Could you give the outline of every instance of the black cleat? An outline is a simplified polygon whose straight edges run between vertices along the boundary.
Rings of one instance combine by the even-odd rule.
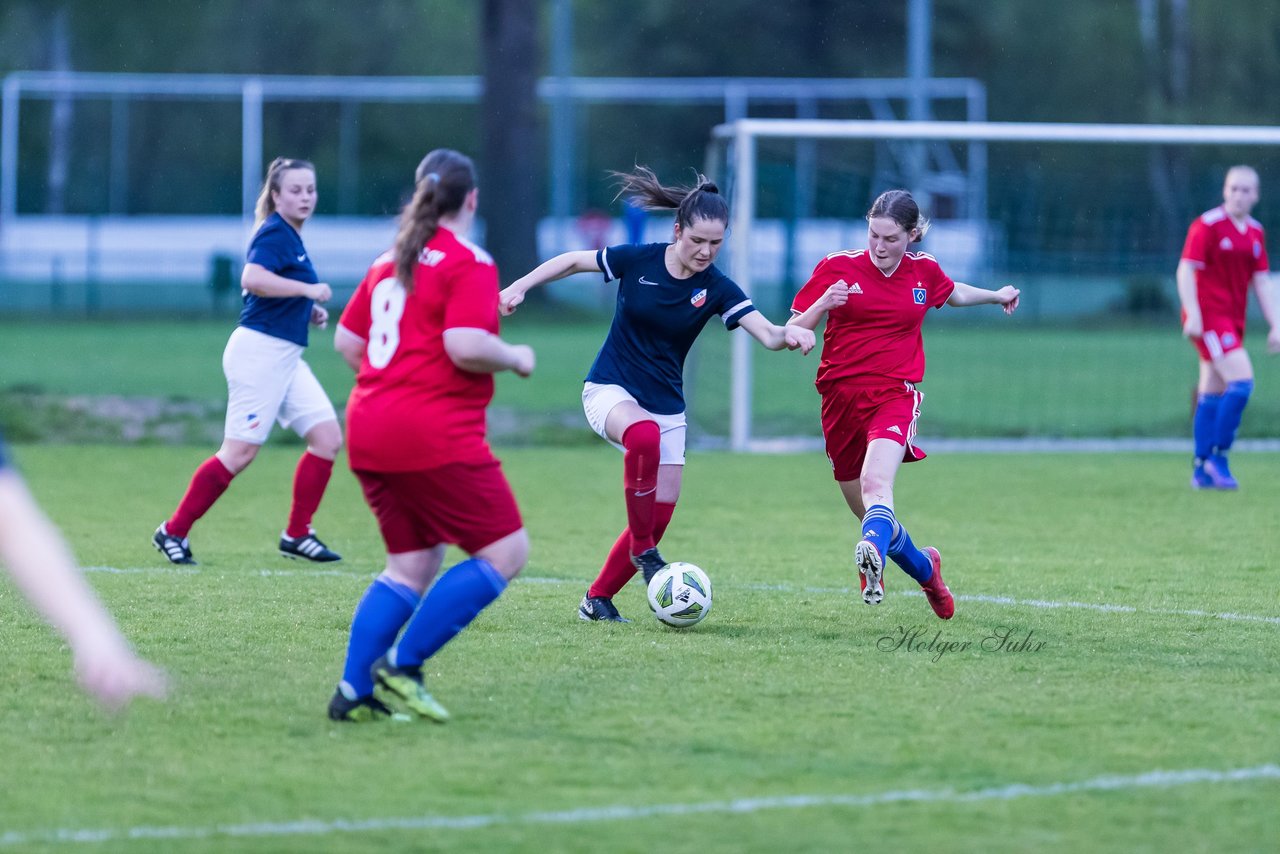
[[[152,539],[153,546],[173,564],[184,565],[197,565],[197,561],[195,561],[187,538],[180,538],[168,533],[163,522],[156,530]]]
[[[588,595],[583,597],[578,610],[578,618],[584,621],[609,621],[623,623],[631,623],[629,619],[622,617],[613,603],[611,598],[605,597],[592,597]]]
[[[340,561],[342,556],[331,550],[315,536],[314,532],[309,532],[304,537],[292,538],[282,534],[279,544],[280,555],[293,559],[305,559],[313,562],[322,563]]]
[[[394,715],[393,710],[371,695],[366,697],[348,700],[340,691],[336,691],[328,706],[328,716],[331,720],[344,722],[363,723],[391,719]]]
[[[669,564],[660,554],[655,546],[631,557],[631,561],[637,570],[642,573],[646,586],[650,582],[655,574]]]

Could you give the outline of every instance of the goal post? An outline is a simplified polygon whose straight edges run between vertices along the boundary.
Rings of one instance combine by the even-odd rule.
[[[759,222],[760,145],[766,141],[859,141],[880,144],[968,143],[969,177],[982,185],[972,188],[984,205],[986,198],[986,143],[1148,146],[1217,146],[1246,149],[1256,154],[1260,148],[1274,152],[1280,144],[1280,127],[988,122],[789,119],[744,119],[720,125],[712,129],[707,168],[729,184],[732,218],[728,242],[728,273],[752,297],[758,274],[753,259]],[[744,451],[778,447],[776,439],[761,441],[754,430],[753,403],[752,342],[744,335],[732,336],[728,439],[731,450]],[[1216,201],[1213,197],[1197,198],[1201,207],[1186,210],[1186,222]],[[986,210],[973,211],[973,219],[986,220]],[[1170,275],[1177,258],[1169,259]],[[827,252],[850,247],[830,246]],[[892,188],[880,185],[874,192]]]

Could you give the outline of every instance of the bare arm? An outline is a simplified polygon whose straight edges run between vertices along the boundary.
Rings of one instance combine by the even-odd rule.
[[[1010,315],[1016,310],[1020,296],[1020,290],[1011,286],[1005,286],[997,290],[991,290],[979,288],[960,282],[955,282],[953,291],[947,301],[948,305],[955,307],[965,307],[988,304],[997,304],[1002,306],[1005,313]]]
[[[817,326],[824,320],[827,313],[832,309],[846,304],[849,292],[848,285],[841,280],[830,286],[821,298],[802,313],[792,315],[787,324],[801,327],[811,330],[816,330]]]
[[[757,310],[750,313],[741,318],[739,325],[769,350],[798,349],[805,355],[813,349],[815,342],[814,330],[804,327],[790,324],[783,326],[775,325]]]
[[[121,707],[137,695],[164,697],[167,683],[162,673],[147,662],[137,657],[77,568],[63,537],[40,509],[21,478],[10,470],[0,470],[0,556],[18,587],[44,618],[66,638],[73,651],[78,678],[84,688],[109,710]]]
[[[500,313],[504,316],[510,316],[522,302],[528,291],[537,286],[561,279],[576,273],[591,272],[601,272],[596,260],[596,252],[592,250],[580,250],[563,253],[548,260],[501,291],[499,302]]]
[[[1275,312],[1273,288],[1270,273],[1265,271],[1254,274],[1251,283],[1263,315],[1269,326],[1269,332],[1267,340],[1267,349],[1270,354],[1280,353],[1280,329],[1277,325],[1277,317]]]
[[[334,347],[353,371],[358,371],[365,353],[367,341],[339,323],[335,331],[334,340]]]
[[[241,283],[242,289],[261,297],[304,297],[321,302],[329,300],[332,295],[330,286],[325,283],[308,284],[280,276],[255,263],[246,263],[242,271]]]
[[[460,369],[475,373],[497,373],[508,369],[523,377],[528,377],[535,368],[535,352],[527,345],[512,345],[486,330],[474,328],[456,327],[444,330],[444,348],[451,361]]]
[[[1189,262],[1184,260],[1179,262],[1176,271],[1176,277],[1177,289],[1182,309],[1185,313],[1186,317],[1183,324],[1183,334],[1188,337],[1200,337],[1203,333],[1203,321],[1198,300],[1197,268]]]

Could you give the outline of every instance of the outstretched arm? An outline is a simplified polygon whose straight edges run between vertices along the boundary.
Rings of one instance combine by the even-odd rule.
[[[504,316],[510,316],[523,301],[526,293],[534,287],[554,281],[576,273],[587,272],[600,272],[595,250],[578,250],[564,253],[548,260],[501,291],[499,298],[499,311]]]
[[[1005,313],[1010,316],[1016,309],[1019,302],[1020,290],[1012,286],[1005,286],[997,290],[990,290],[979,288],[960,282],[955,282],[953,291],[947,301],[948,305],[955,307],[965,307],[988,304],[997,304],[1002,306]]]
[[[1277,324],[1278,319],[1275,313],[1271,278],[1269,272],[1265,271],[1255,273],[1251,281],[1256,296],[1263,315],[1269,326],[1269,332],[1267,340],[1267,349],[1270,354],[1280,353],[1280,328]]]
[[[739,325],[769,350],[798,349],[805,355],[815,346],[815,337],[812,329],[790,324],[783,326],[775,325],[757,310],[746,315],[739,320]]]
[[[0,556],[20,590],[54,628],[66,638],[73,652],[77,676],[82,686],[108,709],[118,709],[140,694],[161,698],[166,693],[166,678],[156,667],[137,657],[76,567],[63,537],[40,509],[21,478],[11,470],[0,470]]]
[[[529,377],[535,366],[535,352],[527,345],[515,345],[505,342],[499,336],[480,328],[454,327],[445,330],[443,334],[445,352],[457,368],[474,373],[495,373],[510,370],[522,377]]]
[[[1190,263],[1184,260],[1179,262],[1176,271],[1177,290],[1185,318],[1183,325],[1183,335],[1190,338],[1199,338],[1203,333],[1203,321],[1198,300],[1197,268]]]

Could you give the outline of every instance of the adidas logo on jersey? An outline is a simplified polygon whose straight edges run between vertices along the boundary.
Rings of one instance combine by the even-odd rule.
[[[862,294],[863,292],[858,282],[849,285],[844,279],[840,279],[834,284],[838,285],[842,285],[846,286],[851,294]]]
[[[902,435],[900,428],[895,425],[888,427],[889,431],[894,433],[900,436]]]
[[[1220,243],[1220,249],[1224,251],[1229,251],[1233,249],[1233,245],[1232,240],[1228,237],[1223,237]]]

